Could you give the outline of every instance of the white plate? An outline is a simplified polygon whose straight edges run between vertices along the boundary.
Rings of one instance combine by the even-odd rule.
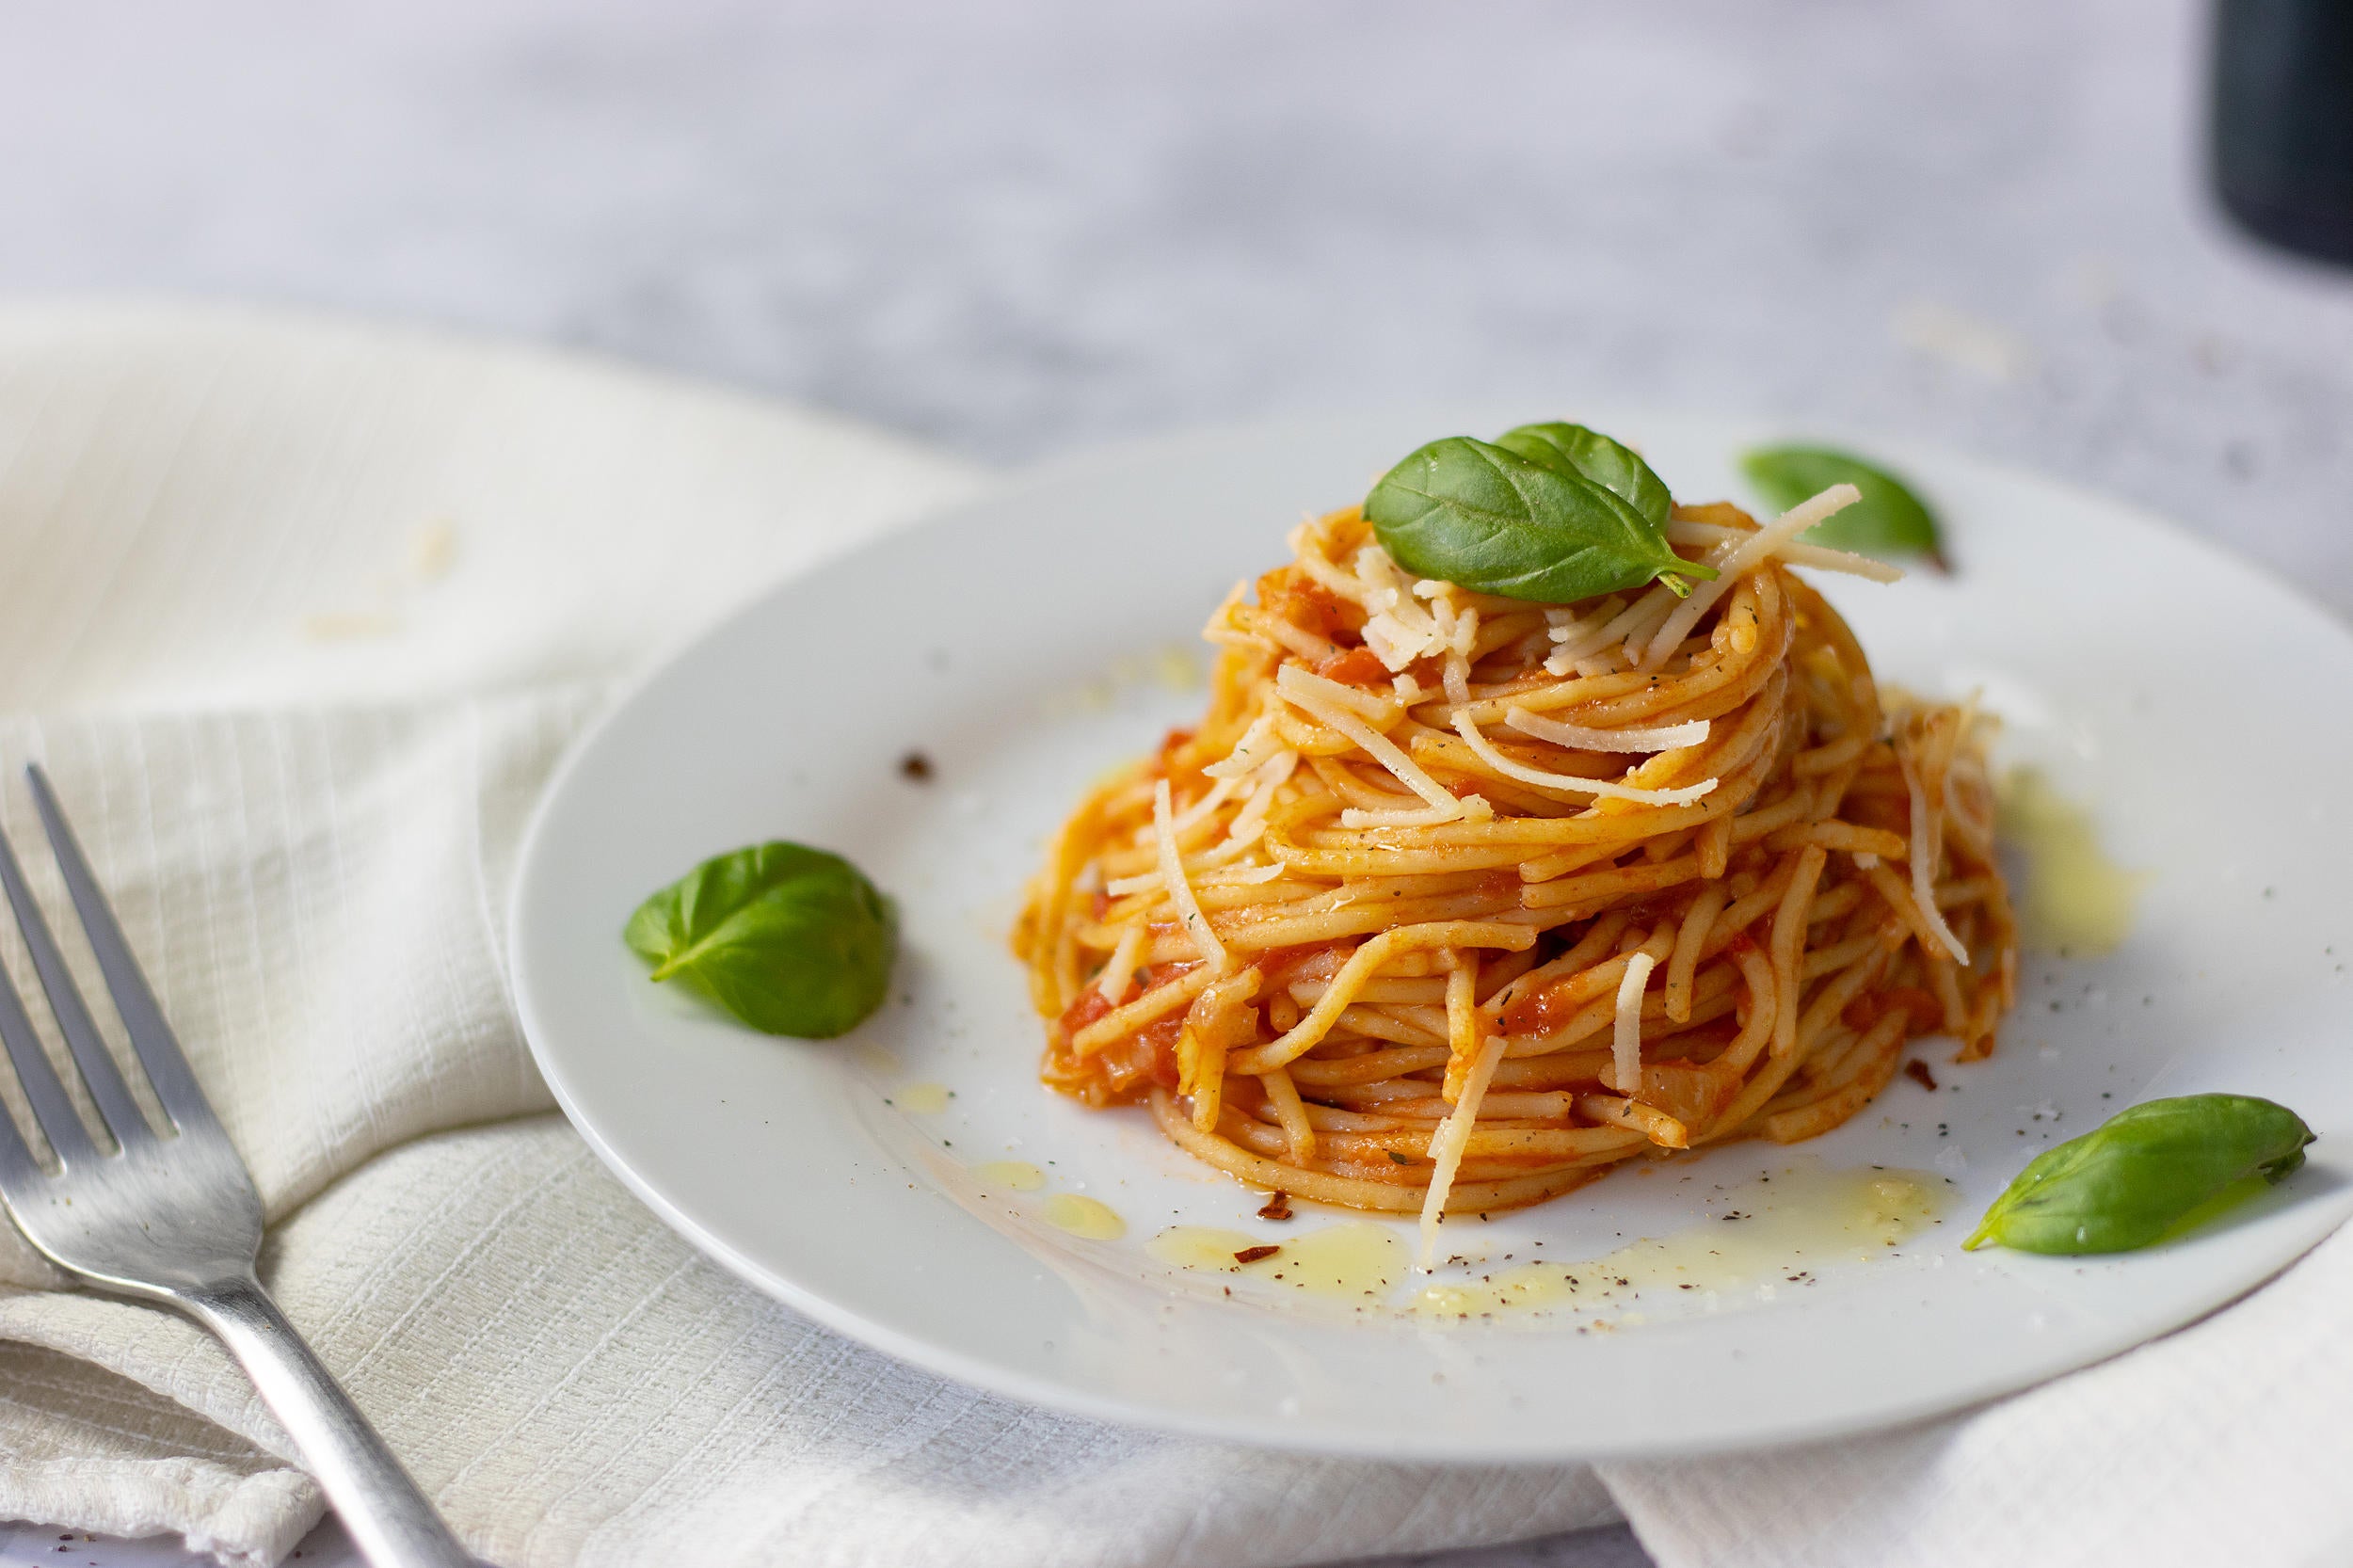
[[[1042,841],[1087,781],[1196,712],[1203,696],[1153,679],[1233,583],[1287,558],[1281,536],[1304,512],[1342,503],[1421,438],[1513,423],[1456,414],[1213,436],[1123,451],[1025,481],[778,587],[675,657],[580,746],[543,804],[525,854],[511,922],[518,1001],[536,1058],[573,1121],[623,1180],[709,1256],[826,1324],[943,1374],[1078,1413],[1271,1445],[1438,1460],[1662,1454],[1829,1435],[1945,1411],[2073,1368],[2185,1322],[2263,1281],[2338,1224],[2352,1204],[2353,1056],[2342,1043],[2353,912],[2336,884],[2353,845],[2331,795],[2353,772],[2353,740],[2329,716],[2353,683],[2353,640],[2316,611],[2241,564],[2121,505],[1932,451],[1871,440],[1943,505],[1961,571],[1888,586],[1830,582],[1882,676],[1939,695],[1979,688],[2009,722],[2004,747],[2094,807],[2110,853],[2153,873],[2125,948],[2096,963],[2035,958],[1995,1061],[1946,1072],[1935,1096],[1900,1078],[1877,1106],[1803,1151],[1833,1168],[1880,1163],[1943,1170],[1959,1187],[1946,1223],[1894,1257],[1826,1270],[1816,1287],[1692,1294],[1572,1314],[1441,1322],[1383,1308],[1337,1314],[1286,1289],[1163,1268],[1143,1243],[1180,1220],[1282,1236],[1250,1215],[1261,1199],[1168,1148],[1140,1111],[1091,1114],[1034,1083],[1040,1031],[1003,936]],[[850,1040],[821,1045],[757,1037],[650,984],[617,935],[634,904],[706,855],[779,836],[848,854],[901,902],[906,942],[892,1003]],[[2298,1108],[2323,1134],[2308,1170],[2217,1227],[2152,1253],[2096,1261],[1958,1251],[1968,1224],[2032,1152],[2147,1096],[2207,1090],[2267,1095]],[[1577,1257],[1708,1223],[1733,1186],[1788,1163],[1791,1151],[1742,1144],[1643,1178],[1626,1174],[1513,1217],[1448,1227],[1455,1253]],[[1641,445],[1681,497],[1740,496],[1731,455],[1777,430],[1625,412],[1599,423]],[[1083,1241],[1042,1222],[1053,1192],[1094,1195],[1127,1219],[1124,1240]],[[1019,1194],[974,1178],[972,1165],[1010,1158],[1043,1167],[1049,1190]],[[894,1105],[917,1082],[954,1092],[938,1112]],[[902,777],[900,759],[920,748],[936,765],[929,783]]]

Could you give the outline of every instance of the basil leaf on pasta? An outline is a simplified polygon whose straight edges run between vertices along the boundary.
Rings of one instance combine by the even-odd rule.
[[[1572,464],[1560,448],[1527,432],[1574,426],[1527,427],[1516,433],[1526,445],[1547,452],[1542,462],[1498,444],[1458,436],[1431,442],[1409,455],[1377,482],[1363,506],[1383,548],[1404,570],[1478,592],[1545,603],[1568,603],[1663,580],[1681,594],[1692,580],[1715,576],[1714,570],[1678,556],[1665,540],[1663,514],[1657,519]],[[1619,481],[1635,486],[1629,471],[1612,468]]]
[[[1664,530],[1673,504],[1667,486],[1638,454],[1610,438],[1578,424],[1554,422],[1521,425],[1498,438],[1495,444],[1538,463],[1578,475],[1599,485],[1631,504],[1655,528]]]

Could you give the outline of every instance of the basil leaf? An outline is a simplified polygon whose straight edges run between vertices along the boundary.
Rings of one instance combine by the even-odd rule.
[[[651,979],[680,981],[754,1029],[779,1035],[826,1039],[844,1033],[870,1016],[884,1000],[897,943],[894,906],[856,868],[839,856],[787,841],[771,841],[712,857],[642,903],[623,932],[628,946],[655,966]]]
[[[1993,1204],[1964,1246],[1973,1249],[1989,1241],[2025,1252],[2066,1255],[2107,1253],[2137,1249],[2162,1239],[2185,1218],[2235,1184],[2256,1178],[2274,1184],[2301,1165],[2313,1133],[2297,1114],[2271,1101],[2247,1096],[2209,1094],[2148,1101],[2119,1113],[2100,1128],[2037,1156]]]
[[[1805,533],[1806,541],[1874,556],[1925,555],[1939,570],[1948,569],[1937,520],[1922,500],[1895,474],[1849,454],[1819,447],[1788,445],[1753,449],[1740,459],[1744,472],[1770,504],[1785,511],[1837,483],[1852,483],[1861,492],[1861,499]]]
[[[1552,467],[1494,444],[1458,436],[1431,442],[1411,454],[1377,482],[1363,506],[1380,542],[1399,566],[1419,577],[1442,580],[1470,590],[1539,602],[1566,603],[1639,586],[1663,576],[1677,593],[1689,592],[1689,580],[1715,576],[1714,570],[1674,554],[1660,527],[1621,496],[1577,472]]]
[[[1625,500],[1657,529],[1664,530],[1673,504],[1667,486],[1637,453],[1609,438],[1580,424],[1553,422],[1519,426],[1498,438],[1495,444],[1537,463],[1583,476]]]

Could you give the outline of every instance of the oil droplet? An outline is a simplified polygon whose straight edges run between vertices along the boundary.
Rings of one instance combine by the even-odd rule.
[[[904,1069],[899,1058],[886,1047],[871,1042],[862,1042],[854,1047],[854,1054],[858,1061],[871,1071],[880,1076],[893,1077]]]
[[[1153,674],[1162,687],[1173,693],[1182,694],[1198,689],[1203,685],[1205,677],[1201,659],[1194,650],[1181,644],[1169,644],[1157,648],[1152,656]]]
[[[1096,1240],[1114,1240],[1126,1234],[1125,1223],[1117,1213],[1097,1200],[1077,1194],[1058,1193],[1048,1198],[1043,1214],[1049,1224],[1082,1239]]]
[[[1013,1191],[1031,1192],[1040,1190],[1045,1184],[1045,1174],[1035,1165],[1027,1161],[1005,1160],[986,1162],[973,1167],[971,1174],[984,1185],[1000,1187]]]
[[[1383,1294],[1408,1272],[1408,1246],[1402,1237],[1382,1225],[1355,1221],[1307,1233],[1283,1245],[1283,1252],[1262,1263],[1282,1277],[1285,1283],[1313,1294],[1350,1297]]]
[[[1246,1233],[1206,1226],[1179,1225],[1164,1230],[1145,1244],[1146,1254],[1160,1261],[1179,1268],[1237,1271],[1245,1266],[1237,1263],[1233,1255],[1262,1243],[1259,1239]]]
[[[1099,679],[1049,693],[1040,704],[1046,717],[1056,720],[1104,712],[1114,706],[1118,694],[1116,685],[1109,679]]]
[[[1947,1187],[1929,1173],[1890,1168],[1827,1170],[1808,1160],[1750,1182],[1727,1193],[1723,1211],[1666,1238],[1644,1239],[1596,1258],[1526,1264],[1483,1274],[1471,1283],[1433,1283],[1414,1297],[1413,1309],[1435,1317],[1474,1317],[1540,1308],[1620,1304],[1641,1294],[1662,1304],[1679,1297],[1718,1306],[1734,1290],[1759,1301],[1811,1283],[1824,1266],[1878,1259],[1935,1219]]]
[[[935,1114],[944,1112],[948,1107],[950,1093],[944,1085],[935,1082],[924,1081],[902,1085],[888,1096],[891,1103],[901,1110],[913,1114]]]
[[[1236,1273],[1262,1279],[1313,1295],[1353,1300],[1384,1297],[1407,1272],[1408,1252],[1405,1240],[1390,1228],[1368,1222],[1353,1222],[1274,1240],[1274,1254],[1247,1263],[1238,1262],[1235,1254],[1269,1243],[1246,1233],[1202,1226],[1176,1226],[1162,1232],[1147,1244],[1146,1251],[1159,1260],[1182,1268]]]
[[[2000,837],[2022,852],[2027,863],[2026,885],[2020,904],[2022,938],[2031,948],[2092,956],[2112,952],[2129,935],[2137,898],[2150,874],[2123,870],[2105,855],[2089,810],[2057,793],[2035,768],[2019,767],[2006,776],[1999,791],[1997,824]]]

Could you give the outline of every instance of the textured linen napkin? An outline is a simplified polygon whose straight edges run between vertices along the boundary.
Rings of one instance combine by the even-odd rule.
[[[2353,1231],[2340,1230],[2281,1277],[2231,1308],[2163,1340],[1966,1416],[1865,1438],[1724,1460],[1600,1467],[1646,1547],[1668,1568],[2013,1568],[2043,1564],[2110,1568],[2340,1568],[2353,1561],[2353,1501],[2345,1479],[2353,1454],[2353,1337],[2346,1325],[2353,1296]]]
[[[519,831],[555,759],[623,670],[764,582],[973,486],[968,470],[897,441],[805,413],[544,356],[232,311],[19,309],[0,312],[0,708],[1,824],[28,849],[40,841],[13,764],[44,758],[211,1097],[256,1176],[273,1223],[264,1278],[473,1548],[502,1564],[1278,1564],[1532,1535],[1617,1517],[1589,1469],[1411,1468],[1269,1454],[1059,1417],[948,1384],[832,1336],[709,1267],[612,1180],[557,1116],[515,1029],[503,973],[504,907]],[[172,1532],[231,1562],[274,1562],[317,1518],[322,1501],[242,1376],[207,1336],[169,1314],[69,1289],[0,1224],[0,1514],[126,1535]]]

